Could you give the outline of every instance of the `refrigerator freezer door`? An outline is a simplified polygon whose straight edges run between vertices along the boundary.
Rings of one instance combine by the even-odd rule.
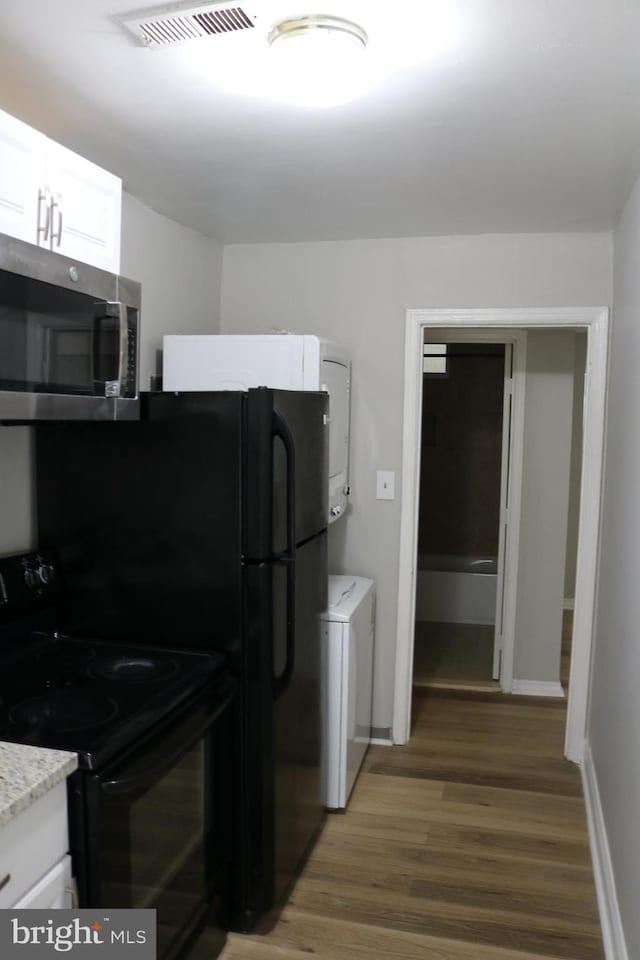
[[[246,391],[260,387],[291,391],[327,391],[330,395],[330,422],[331,446],[328,464],[328,523],[344,515],[347,505],[347,490],[349,483],[350,392],[351,362],[347,351],[339,344],[311,335],[223,335],[169,335],[164,337],[163,380],[165,391]]]
[[[291,555],[296,545],[304,542],[326,528],[327,519],[328,398],[325,394],[259,389],[248,391],[247,410],[247,443],[246,476],[247,480],[245,554],[251,561],[266,560],[285,554]]]
[[[285,424],[293,440],[295,452],[295,541],[298,545],[326,528],[328,508],[326,478],[328,471],[329,426],[328,422],[329,400],[327,395],[308,392],[300,393],[277,391],[274,395],[274,407],[277,420]],[[278,483],[277,463],[274,483]]]

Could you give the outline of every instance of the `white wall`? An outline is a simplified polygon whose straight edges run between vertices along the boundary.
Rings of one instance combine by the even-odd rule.
[[[342,342],[351,350],[354,360],[353,383],[352,505],[345,521],[331,527],[330,555],[333,571],[372,576],[377,581],[378,601],[374,725],[385,728],[391,727],[395,650],[400,502],[375,501],[375,470],[396,470],[396,489],[400,489],[404,331],[406,308],[592,305],[609,304],[611,296],[611,238],[609,234],[571,235],[507,235],[291,244],[229,245],[224,252],[221,318],[222,332],[265,332],[274,327],[321,334]]]
[[[27,427],[0,426],[0,555],[31,549],[34,545],[35,533],[33,527],[32,441],[31,429]]]
[[[575,589],[577,562],[582,463],[584,389],[588,338],[586,333],[575,333],[575,362],[571,451],[570,482],[564,595],[564,599],[572,601],[575,597]]]
[[[197,333],[216,332],[219,328],[219,309],[222,263],[222,245],[153,211],[125,192],[123,196],[121,273],[142,283],[142,304],[140,389],[149,390],[150,375],[159,372],[158,353],[162,347],[162,336],[166,333]]]
[[[575,333],[569,331],[537,330],[528,332],[527,341],[522,494],[514,662],[514,679],[559,683],[570,475],[574,368]]]
[[[121,274],[142,282],[141,364],[140,386],[148,390],[150,374],[156,370],[156,351],[160,348],[164,332],[217,332],[219,325],[219,308],[222,256],[222,249],[219,244],[152,211],[128,195],[123,194]],[[36,533],[33,521],[33,497],[31,439],[31,427],[0,427],[0,554],[31,549],[35,544]]]
[[[640,886],[640,747],[640,431],[638,425],[640,390],[640,188],[640,180],[636,185],[614,235],[614,289],[609,398],[608,403],[604,503],[590,715],[588,732],[616,882],[619,906],[630,959],[640,957],[640,912],[637,905]]]

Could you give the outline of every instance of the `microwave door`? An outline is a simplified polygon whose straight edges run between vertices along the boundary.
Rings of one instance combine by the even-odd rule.
[[[50,326],[39,329],[41,344],[36,353],[42,357],[40,377],[41,382],[54,385],[57,389],[78,393],[82,384],[91,384],[91,368],[92,352],[91,335],[89,331],[66,326]]]

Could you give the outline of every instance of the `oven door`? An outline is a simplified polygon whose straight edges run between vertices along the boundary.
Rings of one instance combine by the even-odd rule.
[[[76,773],[72,787],[71,819],[72,851],[81,907],[122,908],[152,908],[157,910],[157,960],[175,958],[208,921],[223,927],[231,856],[230,841],[231,798],[228,794],[231,777],[228,770],[230,762],[229,708],[235,692],[235,683],[227,676],[216,684],[213,696],[210,687],[159,727],[154,727],[153,735],[97,774]]]

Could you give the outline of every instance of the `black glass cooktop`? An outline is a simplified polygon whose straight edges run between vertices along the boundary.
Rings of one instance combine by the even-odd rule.
[[[121,644],[32,633],[3,654],[0,663],[0,740],[10,741],[77,752],[81,768],[96,769],[118,751],[134,743],[166,716],[169,711],[225,670],[226,660],[221,654]]]

